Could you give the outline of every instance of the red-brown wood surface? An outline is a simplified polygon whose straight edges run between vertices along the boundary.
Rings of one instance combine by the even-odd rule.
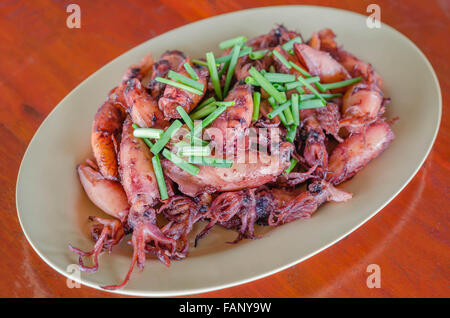
[[[323,1],[258,1],[246,0],[208,1],[81,0],[59,1],[53,0],[20,1],[2,0],[0,4],[0,210],[0,297],[121,297],[82,286],[79,290],[66,287],[66,279],[43,262],[30,246],[21,230],[16,214],[15,199],[15,185],[21,159],[31,138],[43,120],[61,99],[92,73],[105,64],[143,41],[185,24],[219,14],[253,7],[286,4],[313,4],[341,8],[365,14],[367,6],[374,1],[345,0]],[[397,1],[377,0],[377,4],[381,7],[381,19],[410,38],[428,57],[437,73],[443,95],[443,117],[438,137],[428,159],[409,185],[386,207],[368,222],[343,240],[310,259],[272,276],[239,286],[194,296],[206,297],[450,297],[449,220],[449,179],[450,137],[449,117],[450,95],[448,36],[450,32],[450,2],[443,0],[424,1],[420,0]],[[66,5],[77,2],[81,8],[81,29],[69,29],[66,25]],[[381,269],[381,288],[369,289],[366,285],[367,274],[366,269],[369,264],[378,264]]]

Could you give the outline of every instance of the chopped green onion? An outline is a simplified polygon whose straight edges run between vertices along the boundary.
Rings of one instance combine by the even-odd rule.
[[[168,199],[168,194],[163,172],[161,165],[159,156],[157,155],[156,155],[152,157],[152,162],[153,168],[157,182],[159,189],[161,200],[165,200]]]
[[[223,41],[219,44],[219,48],[222,50],[224,50],[232,47],[238,45],[240,46],[248,39],[244,36],[239,36],[237,37]]]
[[[285,92],[286,91],[286,87],[283,84],[279,83],[273,83],[273,87],[277,89],[277,90],[281,92]]]
[[[201,145],[200,141],[204,141],[201,139],[202,135],[202,129],[203,129],[201,120],[199,121],[196,120],[194,123],[194,128],[191,132],[191,134],[190,135],[194,138],[190,138],[191,145],[197,145],[195,146]]]
[[[305,91],[301,86],[297,86],[299,87],[296,87],[296,91],[297,90],[299,94],[303,94]]]
[[[170,140],[182,125],[181,121],[177,120],[175,120],[171,125],[162,135],[150,149],[153,154],[158,154]]]
[[[203,129],[207,127],[210,124],[226,110],[227,106],[220,106],[210,114],[202,121],[202,127]]]
[[[162,151],[162,155],[167,159],[176,165],[181,169],[194,176],[195,176],[199,173],[199,168],[185,161],[176,155],[172,153],[169,150],[165,149]]]
[[[269,70],[270,73],[275,73],[276,71],[274,66],[272,65],[270,65]]]
[[[273,96],[275,100],[279,103],[283,103],[286,102],[286,97],[277,90],[270,82],[253,67],[251,67],[249,71],[249,73],[260,85],[269,95]]]
[[[315,108],[323,107],[325,106],[321,100],[317,99],[309,99],[311,100],[307,100],[300,102],[299,107],[300,109],[304,109]]]
[[[288,101],[283,104],[279,106],[271,112],[267,114],[267,117],[270,119],[272,119],[281,113],[286,109],[290,107],[291,105],[291,101]]]
[[[249,58],[253,60],[257,60],[263,58],[266,54],[269,51],[266,49],[264,50],[254,51],[249,54]]]
[[[289,64],[287,60],[283,57],[281,53],[274,49],[272,52],[273,52],[273,53],[282,64],[289,69],[292,67],[291,64]]]
[[[316,89],[303,78],[300,76],[299,75],[298,80],[303,83],[303,85],[307,87],[310,91],[322,101],[323,105],[326,105],[326,102],[324,98],[318,93]]]
[[[185,147],[189,147],[192,145],[189,143],[184,141],[180,141],[178,142],[173,144],[173,146],[174,146],[178,149]]]
[[[291,110],[291,102],[289,99],[288,104],[289,102],[289,106],[283,110],[283,112],[285,116],[287,124],[290,125],[294,123],[294,119]]]
[[[293,143],[295,139],[297,130],[297,125],[291,125],[288,129],[288,134],[286,136],[286,140]]]
[[[208,66],[207,62],[200,60],[196,59],[192,59],[192,63],[204,66]]]
[[[191,145],[207,146],[209,143],[209,142],[197,137],[196,135],[200,135],[199,132],[201,133],[201,126],[202,125],[198,124],[194,126],[194,134],[193,138],[191,142]],[[191,136],[190,134],[186,136],[191,140]],[[198,128],[197,130],[195,129]]]
[[[359,76],[348,80],[347,80],[331,83],[324,84],[322,83],[320,84],[321,88],[319,86],[319,89],[323,92],[324,92],[329,89],[333,89],[343,87],[354,84],[360,81],[361,81],[362,78]]]
[[[259,118],[260,102],[261,96],[260,92],[254,92],[253,95],[253,110],[252,121],[257,121]]]
[[[279,107],[276,102],[274,98],[272,96],[268,98],[268,101],[274,110],[275,110]],[[286,119],[283,112],[282,112],[278,114],[279,117],[284,126],[287,128],[288,126]]]
[[[253,77],[249,76],[248,75],[245,79],[246,84],[249,84],[255,86],[260,86],[260,85]]]
[[[295,167],[297,165],[298,161],[296,158],[291,158],[290,162],[290,166],[285,170],[285,174],[289,174]]]
[[[193,146],[195,147],[183,147],[178,150],[178,155],[183,156],[181,157],[192,156],[209,156],[211,153],[211,148],[209,147],[197,147]]]
[[[214,102],[213,102],[190,114],[190,118],[193,120],[195,120],[203,118],[207,116],[215,110],[216,110],[217,107]]]
[[[141,138],[147,145],[150,149],[153,145],[153,143],[147,138]],[[140,128],[139,125],[138,125],[134,123],[133,122],[132,126],[134,129],[138,129]]]
[[[320,81],[320,77],[318,76],[314,76],[316,77],[312,77],[303,79],[305,81],[303,82],[299,81],[295,81],[291,82],[285,84],[286,90],[289,90],[304,85],[303,83],[305,82],[309,84],[314,83]]]
[[[302,41],[300,37],[295,37],[282,45],[282,48],[286,51],[290,52],[294,49],[293,48],[294,43],[302,43]]]
[[[232,55],[229,65],[225,82],[224,91],[224,96],[228,96],[227,95],[235,69],[241,47],[239,45],[235,45],[231,53]]]
[[[216,59],[216,63],[221,64],[226,62],[230,60],[231,60],[232,56],[231,52],[230,54],[220,57],[219,57]],[[243,57],[243,56],[247,55],[252,52],[252,48],[250,47],[245,46],[240,50],[239,57]]]
[[[269,73],[271,72],[264,74],[264,76],[269,82],[276,83],[285,83],[292,82],[296,80],[296,76],[292,74],[276,73]]]
[[[204,86],[203,84],[185,76],[176,72],[169,70],[168,77],[173,80],[177,81],[181,83],[189,86],[203,92]]]
[[[299,112],[299,95],[295,93],[294,92],[291,96],[291,107],[294,120],[294,124],[298,126],[300,125]]]
[[[221,101],[222,97],[222,93],[219,78],[217,73],[217,69],[214,55],[212,52],[208,52],[207,54],[206,52],[206,57],[208,65],[208,67],[212,83],[214,87],[215,92],[217,96]]]
[[[143,138],[157,139],[161,137],[161,136],[164,132],[165,131],[161,129],[147,128],[135,128],[133,132],[134,137]]]
[[[222,67],[218,73],[219,80],[220,79],[221,79],[223,75],[228,68],[230,63],[230,60],[229,60],[225,62]]]
[[[199,79],[199,78],[196,72],[195,71],[187,61],[184,65],[184,67],[186,71],[193,80],[198,81]]]
[[[213,97],[211,97],[209,98],[204,101],[198,106],[197,105],[197,109],[198,107],[202,107],[216,101],[217,100]]]
[[[182,106],[177,106],[176,110],[177,110],[181,117],[184,121],[190,130],[192,130],[194,126],[193,123],[192,119],[190,118],[188,113],[186,112]]]
[[[298,65],[291,61],[289,61],[289,64],[293,67],[303,75],[308,78],[312,76],[306,71],[302,68],[298,66]]]
[[[225,159],[210,157],[190,157],[188,162],[199,165],[212,166],[218,167],[229,168],[233,165],[233,161]]]
[[[225,107],[233,106],[235,105],[235,101],[216,101],[215,104],[217,106],[227,106]]]
[[[313,99],[317,97],[313,94],[304,94],[300,96],[300,101],[303,101]],[[337,97],[341,97],[342,95],[341,93],[338,93],[334,94],[320,94],[324,99],[328,99]]]
[[[155,80],[159,82],[163,83],[179,88],[193,93],[199,95],[203,95],[203,92],[201,91],[186,85],[173,81],[169,80],[165,78],[160,77],[156,77]]]

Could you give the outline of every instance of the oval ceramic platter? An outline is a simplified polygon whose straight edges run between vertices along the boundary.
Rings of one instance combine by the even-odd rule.
[[[260,240],[244,240],[234,246],[225,242],[235,239],[236,233],[216,226],[197,248],[191,247],[189,256],[184,261],[174,261],[169,269],[155,259],[147,259],[146,266],[142,273],[135,269],[127,286],[117,293],[146,296],[172,296],[204,292],[237,285],[273,274],[308,258],[333,244],[360,226],[392,200],[411,179],[421,166],[429,152],[438,130],[441,113],[441,96],[438,82],[432,67],[423,54],[410,40],[384,23],[380,28],[369,29],[366,25],[367,17],[346,11],[322,7],[300,6],[279,6],[254,9],[236,12],[207,19],[178,28],[148,41],[122,55],[96,72],[65,97],[41,125],[28,147],[21,164],[16,191],[17,210],[24,233],[32,246],[45,262],[61,274],[69,276],[68,265],[77,263],[78,256],[68,250],[68,243],[89,251],[94,244],[89,236],[87,216],[103,214],[88,199],[79,182],[75,168],[77,164],[91,156],[90,137],[92,121],[97,109],[105,99],[109,90],[117,85],[127,67],[137,62],[150,51],[156,59],[167,49],[178,49],[195,58],[203,57],[206,52],[212,49],[218,53],[218,42],[241,34],[250,38],[267,32],[279,23],[300,32],[308,39],[314,31],[329,27],[336,33],[338,43],[364,61],[369,61],[383,78],[385,95],[393,99],[388,106],[387,118],[400,117],[393,127],[396,138],[387,150],[352,179],[339,187],[354,194],[353,199],[346,203],[329,203],[322,206],[309,220],[293,222],[276,228],[257,228],[257,234],[265,233]],[[126,244],[127,238],[109,254],[101,254],[99,271],[93,274],[81,273],[80,282],[94,288],[122,281],[131,261],[132,248]],[[198,232],[200,224],[193,230]]]

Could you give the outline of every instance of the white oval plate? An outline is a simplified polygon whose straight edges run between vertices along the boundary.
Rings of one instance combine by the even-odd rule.
[[[260,240],[245,240],[235,245],[224,243],[235,238],[236,233],[217,227],[196,248],[192,248],[187,259],[173,262],[171,267],[167,268],[155,259],[148,259],[143,273],[135,270],[128,285],[117,293],[148,296],[172,296],[204,292],[237,285],[273,274],[308,258],[333,244],[360,226],[381,209],[401,191],[419,169],[429,152],[438,130],[441,114],[441,96],[438,81],[430,64],[418,48],[402,34],[384,24],[378,29],[368,29],[365,16],[346,11],[322,7],[300,6],[281,6],[260,8],[236,12],[207,19],[181,27],[150,40],[129,51],[108,64],[87,79],[62,100],[42,124],[30,143],[22,162],[17,182],[16,199],[19,218],[25,235],[38,254],[53,268],[68,277],[67,265],[77,263],[77,256],[68,250],[68,243],[88,251],[94,245],[89,237],[87,216],[102,214],[89,200],[81,187],[75,171],[76,165],[91,156],[90,141],[91,124],[95,113],[110,89],[118,84],[126,68],[151,51],[156,58],[168,49],[179,49],[196,58],[216,47],[221,40],[240,35],[251,37],[268,32],[276,23],[284,23],[288,28],[298,30],[308,39],[314,30],[330,27],[338,36],[337,41],[349,51],[366,61],[370,61],[383,78],[385,95],[393,99],[388,106],[387,117],[399,116],[400,120],[393,126],[396,138],[389,148],[354,178],[340,187],[355,194],[349,203],[330,203],[323,205],[310,220],[295,222],[271,229],[256,229],[266,234]],[[101,254],[99,271],[94,274],[81,274],[81,283],[98,289],[100,285],[119,283],[126,273],[131,260],[132,250],[124,241],[110,254]]]

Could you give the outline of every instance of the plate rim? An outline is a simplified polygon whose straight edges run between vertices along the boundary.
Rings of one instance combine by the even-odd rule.
[[[25,151],[22,157],[16,181],[15,202],[16,200],[16,211],[20,226],[28,242],[41,259],[53,269],[65,277],[83,285],[105,292],[130,296],[153,297],[167,297],[182,296],[205,293],[232,287],[244,284],[258,280],[282,271],[306,260],[335,244],[358,229],[390,203],[411,181],[416,175],[421,168],[428,157],[435,143],[441,125],[442,117],[442,96],[441,87],[437,76],[431,63],[419,47],[408,37],[388,24],[381,22],[382,27],[392,31],[406,40],[413,50],[414,49],[425,62],[426,67],[430,72],[434,81],[434,87],[437,88],[438,104],[438,115],[436,127],[434,129],[433,136],[428,146],[427,150],[423,153],[420,163],[410,175],[404,183],[396,192],[391,194],[390,198],[383,203],[357,225],[334,240],[322,247],[296,260],[274,269],[248,278],[235,281],[202,288],[195,288],[162,292],[157,292],[145,290],[107,290],[103,289],[99,286],[81,278],[72,277],[72,276],[52,263],[53,262],[42,254],[29,237],[20,217],[18,197],[19,189],[23,171],[23,166],[25,159],[29,153],[30,146],[34,141],[39,132],[44,125],[55,113],[60,106],[76,91],[98,73],[111,65],[122,56],[143,46],[150,40],[154,40],[167,35],[187,26],[222,17],[233,15],[237,13],[254,11],[261,11],[273,9],[304,8],[310,8],[340,12],[344,12],[355,16],[366,17],[365,15],[353,11],[332,7],[316,5],[282,5],[278,6],[266,6],[234,11],[191,22],[169,30],[155,37],[149,38],[122,53],[111,60],[87,77],[67,94],[60,101],[50,112],[42,122],[29,142]]]

